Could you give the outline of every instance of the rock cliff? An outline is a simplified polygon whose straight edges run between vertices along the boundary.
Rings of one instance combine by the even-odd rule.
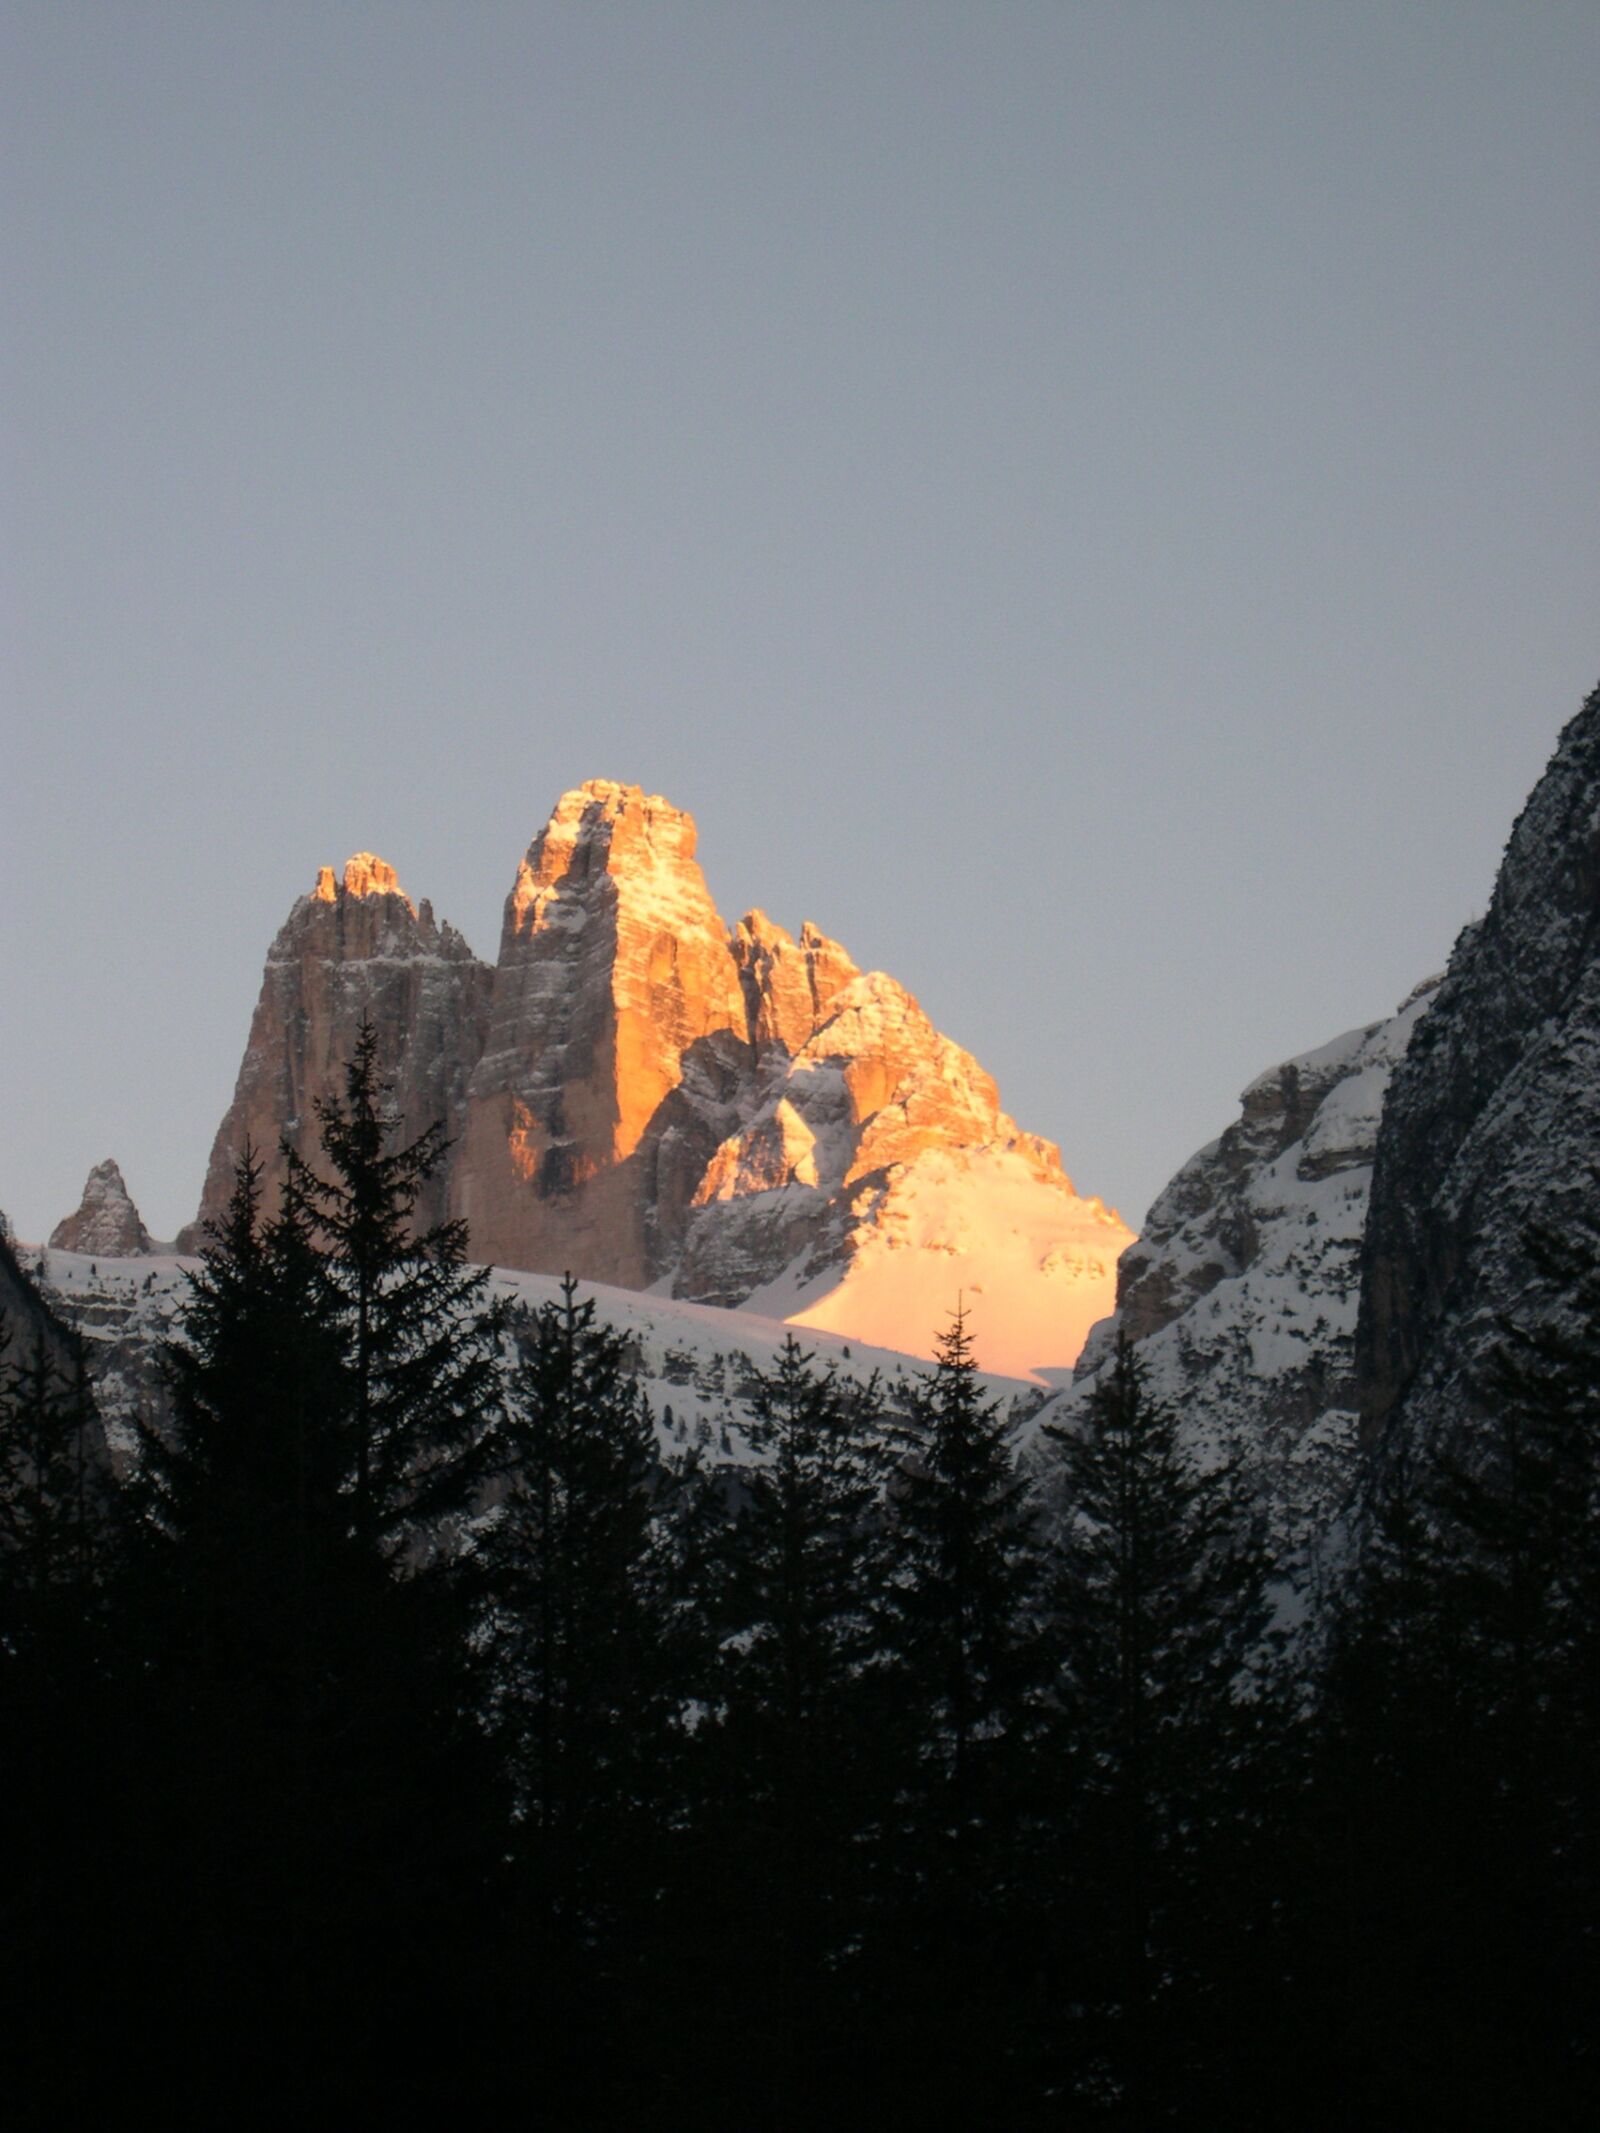
[[[463,1141],[455,1168],[454,1205],[469,1223],[474,1254],[486,1261],[544,1271],[570,1270],[624,1287],[646,1287],[671,1268],[700,1173],[729,1126],[748,1067],[747,1011],[740,976],[695,857],[695,827],[687,815],[638,789],[596,781],[564,796],[523,860],[506,905],[486,1046],[471,1078]]]
[[[1068,1423],[1090,1395],[1123,1332],[1139,1349],[1154,1394],[1179,1408],[1187,1437],[1200,1449],[1237,1448],[1257,1471],[1275,1525],[1280,1558],[1301,1581],[1315,1581],[1322,1543],[1347,1494],[1354,1470],[1356,1429],[1355,1343],[1360,1263],[1383,1101],[1399,1063],[1428,1021],[1438,980],[1430,980],[1390,1019],[1355,1031],[1262,1074],[1242,1093],[1240,1118],[1182,1168],[1152,1206],[1142,1235],[1120,1261],[1115,1315],[1090,1333],[1071,1386],[1039,1418]]]
[[[340,880],[324,866],[311,893],[298,899],[270,949],[233,1100],[214,1139],[196,1222],[179,1235],[179,1249],[197,1249],[205,1223],[223,1212],[246,1143],[265,1160],[265,1207],[277,1205],[279,1140],[310,1161],[318,1148],[317,1100],[343,1094],[343,1072],[364,1017],[377,1032],[379,1065],[390,1084],[402,1132],[410,1138],[441,1118],[453,1135],[462,1130],[467,1082],[482,1046],[491,975],[452,926],[436,923],[430,903],[412,904],[391,867],[368,852],[351,857]],[[428,1221],[446,1212],[448,1183],[441,1177],[421,1211]]]
[[[1565,729],[1547,770],[1514,826],[1486,915],[1461,934],[1432,1009],[1393,1081],[1379,1136],[1364,1259],[1357,1355],[1358,1391],[1365,1435],[1374,1443],[1398,1429],[1426,1438],[1470,1420],[1476,1405],[1479,1367],[1503,1315],[1538,1316],[1554,1301],[1526,1246],[1533,1226],[1555,1226],[1580,1203],[1593,1209],[1600,1148],[1600,695],[1598,690]]]
[[[296,905],[272,949],[233,1105],[216,1138],[201,1214],[219,1211],[246,1136],[266,1152],[284,1135],[308,1157],[316,1142],[315,1097],[334,1092],[363,1013],[372,1017],[406,1131],[443,1117],[454,1141],[440,1203],[467,1220],[473,1256],[489,1263],[770,1311],[923,1354],[964,1292],[986,1366],[1011,1373],[1068,1364],[1088,1324],[1108,1308],[1116,1256],[1131,1235],[1112,1211],[1076,1193],[1052,1146],[1018,1130],[977,1062],[937,1032],[905,989],[881,973],[862,973],[843,948],[807,923],[796,938],[755,910],[730,931],[716,911],[697,861],[693,820],[637,787],[596,780],[564,795],[523,858],[506,903],[498,962],[491,974],[424,906],[415,911],[384,864],[363,854]]]
[[[56,1226],[49,1239],[51,1248],[104,1257],[147,1256],[155,1247],[130,1196],[117,1163],[109,1159],[90,1170],[79,1208]]]

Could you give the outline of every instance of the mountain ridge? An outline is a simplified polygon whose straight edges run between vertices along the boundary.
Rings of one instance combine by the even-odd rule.
[[[992,1367],[1026,1375],[1068,1365],[1086,1328],[1109,1306],[1116,1256],[1132,1235],[1113,1208],[1077,1192],[1053,1144],[1019,1129],[976,1059],[936,1031],[911,994],[885,973],[866,971],[809,919],[793,935],[755,909],[729,927],[716,910],[698,863],[694,819],[662,797],[613,780],[591,780],[563,794],[519,863],[504,908],[498,960],[485,964],[425,900],[413,904],[388,862],[363,851],[297,901],[271,947],[233,1098],[214,1139],[197,1218],[177,1240],[190,1250],[221,1209],[245,1145],[267,1154],[282,1139],[315,1163],[318,1103],[334,1098],[361,1020],[371,1020],[400,1130],[409,1137],[442,1118],[453,1147],[423,1217],[464,1219],[474,1258],[733,1307],[785,1295],[807,1320],[926,1355],[949,1307],[1004,1265],[1008,1308],[990,1335]]]

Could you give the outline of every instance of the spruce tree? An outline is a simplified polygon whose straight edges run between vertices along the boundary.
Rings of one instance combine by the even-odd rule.
[[[889,1647],[917,1706],[918,1761],[940,1804],[937,1817],[957,1836],[984,1814],[990,1771],[1003,1761],[1037,1682],[1040,1648],[1033,1609],[1038,1573],[1035,1514],[1029,1483],[1016,1468],[1000,1403],[985,1400],[963,1310],[936,1343],[937,1368],[918,1382],[897,1433],[902,1453],[890,1490],[891,1571],[885,1595]]]
[[[1600,2085],[1590,2034],[1600,1978],[1600,1455],[1600,1227],[1581,1216],[1565,1232],[1537,1229],[1527,1241],[1552,1299],[1533,1320],[1504,1320],[1475,1387],[1477,1415],[1433,1447],[1428,1508],[1436,1576],[1429,1624],[1435,1668],[1445,1699],[1443,1750],[1450,1775],[1434,1786],[1433,1813],[1449,1846],[1431,1893],[1433,1918],[1444,1921],[1430,2009],[1439,2067],[1466,2092],[1512,2100],[1535,2083],[1551,2109],[1592,2110]],[[1470,1880],[1458,1871],[1463,1855],[1474,1862]]]
[[[640,1809],[652,1725],[662,1722],[663,1685],[649,1590],[656,1468],[653,1427],[620,1333],[601,1322],[568,1275],[560,1298],[512,1322],[515,1360],[498,1448],[497,1501],[476,1542],[473,1576],[481,1611],[476,1634],[492,1727],[507,1769],[523,1844],[553,1917],[581,1943],[620,1830]]]
[[[1136,2122],[1175,2069],[1158,2064],[1158,2041],[1172,2042],[1172,2020],[1159,2005],[1188,1967],[1215,1962],[1218,1919],[1205,1913],[1207,1893],[1222,1890],[1222,1837],[1234,1804],[1234,1784],[1260,1743],[1258,1695],[1249,1679],[1250,1661],[1266,1635],[1265,1562],[1257,1520],[1235,1468],[1203,1464],[1182,1445],[1176,1413],[1151,1395],[1138,1351],[1122,1336],[1076,1427],[1044,1426],[1058,1448],[1057,1484],[1062,1516],[1052,1575],[1052,1610],[1058,1649],[1058,1819],[1069,1846],[1064,1875],[1064,1911],[1078,1931],[1076,1996],[1110,2019],[1107,2047]]]
[[[741,1966],[762,1985],[744,2025],[770,2078],[767,2106],[800,2110],[824,2039],[837,2052],[844,1961],[859,1929],[867,1840],[883,1811],[874,1789],[882,1771],[875,1731],[879,1614],[886,1564],[883,1521],[886,1462],[881,1388],[820,1369],[790,1334],[773,1369],[755,1378],[752,1440],[762,1460],[741,1474],[738,1512],[728,1536],[724,1610],[732,1631],[723,1644],[719,1702],[725,1715],[717,1746],[725,1858],[746,1923]]]
[[[397,1129],[378,1070],[376,1031],[362,1022],[341,1097],[317,1100],[321,1162],[316,1169],[286,1148],[285,1206],[316,1245],[329,1310],[343,1332],[347,1353],[353,1514],[359,1531],[391,1549],[427,1550],[438,1543],[443,1523],[468,1514],[493,1460],[493,1429],[499,1411],[502,1308],[487,1301],[489,1270],[467,1265],[467,1224],[458,1218],[416,1230],[418,1197],[443,1163],[449,1145],[440,1121],[409,1142],[397,1143]]]
[[[36,2096],[42,2117],[72,2102],[81,2040],[65,2035],[64,2010],[80,2007],[84,1974],[105,1974],[113,1940],[106,1924],[124,1795],[117,1778],[122,1729],[110,1689],[105,1642],[115,1608],[116,1510],[81,1340],[57,1325],[4,1244],[12,1289],[21,1295],[17,1333],[0,1327],[0,1788],[8,1850],[0,1869],[0,2037],[11,2109],[25,2119]]]
[[[471,1564],[479,1697],[509,1799],[513,1879],[510,1967],[540,2012],[541,2030],[526,2042],[547,2096],[586,2091],[589,2108],[622,2076],[613,2033],[632,2028],[619,2011],[641,1992],[636,1975],[663,1875],[662,1830],[673,1821],[679,1703],[671,1662],[674,1635],[667,1557],[656,1525],[663,1492],[652,1424],[623,1335],[601,1322],[568,1275],[559,1298],[511,1320],[514,1358],[491,1509],[477,1534]]]
[[[476,1291],[415,1267],[413,1241],[385,1220],[407,1197],[389,1172],[376,1186],[338,1130],[349,1114],[333,1106],[323,1154],[336,1183],[322,1201],[337,1220],[344,1192],[392,1239],[388,1264],[369,1263],[363,1342],[342,1238],[315,1230],[311,1193],[291,1182],[276,1218],[262,1222],[262,1164],[248,1149],[192,1280],[182,1335],[168,1353],[171,1415],[147,1429],[134,1495],[141,1516],[124,1608],[142,1648],[128,1653],[130,1792],[141,1842],[130,1855],[129,1906],[160,1921],[158,1974],[190,1995],[196,2016],[238,2039],[247,2024],[288,2023],[344,2067],[395,2044],[425,2003],[441,2011],[467,1982],[459,1936],[483,1933],[485,1883],[495,1844],[476,1735],[466,1713],[464,1627],[449,1581],[427,1552],[436,1506],[469,1503],[470,1474],[455,1445],[466,1402],[440,1397],[440,1387],[483,1394],[471,1413],[474,1452],[491,1419],[490,1327],[467,1316],[459,1329],[465,1360],[455,1354],[448,1302]],[[362,1116],[370,1093],[370,1049],[351,1077],[350,1109]],[[421,1314],[410,1329],[395,1322],[409,1297]],[[429,1434],[442,1411],[450,1424],[442,1447]]]
[[[885,1707],[883,1727],[890,1791],[895,1889],[892,1935],[878,1950],[880,1981],[891,1995],[885,2021],[904,2055],[899,2078],[917,2083],[929,2109],[954,2099],[958,2113],[1005,2101],[999,2047],[1015,1997],[1032,1968],[1026,1909],[1029,1869],[1023,1846],[1043,1661],[1037,1614],[1038,1558],[1033,1494],[1010,1452],[1008,1424],[998,1402],[985,1400],[963,1311],[936,1341],[937,1367],[916,1382],[897,1434],[901,1453],[889,1489],[889,1566],[883,1608],[885,1654],[894,1701]]]
[[[15,1664],[66,1620],[80,1619],[95,1606],[99,1580],[104,1570],[110,1511],[103,1454],[81,1337],[70,1339],[65,1366],[52,1359],[38,1330],[20,1355],[9,1328],[0,1328],[0,1653]]]

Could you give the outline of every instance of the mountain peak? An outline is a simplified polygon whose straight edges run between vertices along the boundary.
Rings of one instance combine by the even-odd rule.
[[[452,1149],[425,1215],[463,1217],[478,1260],[642,1289],[662,1284],[698,1302],[802,1310],[810,1323],[886,1338],[922,1354],[961,1289],[1014,1282],[1025,1301],[992,1306],[979,1342],[988,1368],[1069,1362],[1088,1321],[1109,1306],[1114,1257],[1129,1237],[1115,1217],[1075,1194],[1051,1147],[1019,1132],[978,1063],[936,1031],[903,986],[867,972],[809,919],[793,934],[754,908],[731,930],[717,911],[697,860],[694,819],[662,796],[619,781],[592,778],[562,794],[517,866],[492,974],[453,933],[403,902],[392,868],[366,852],[299,902],[272,948],[235,1101],[215,1141],[203,1213],[222,1205],[242,1146],[315,1154],[317,1100],[334,1090],[363,1016],[378,1030],[381,1064],[408,1134],[443,1118]]]
[[[109,1158],[90,1169],[78,1209],[58,1224],[48,1240],[51,1249],[109,1257],[127,1257],[147,1254],[155,1248],[128,1191],[118,1164]]]
[[[314,901],[333,903],[340,894],[360,898],[384,895],[399,895],[415,911],[399,882],[395,869],[380,857],[368,851],[360,851],[346,861],[341,882],[336,881],[334,870],[328,866],[321,866],[312,896]]]

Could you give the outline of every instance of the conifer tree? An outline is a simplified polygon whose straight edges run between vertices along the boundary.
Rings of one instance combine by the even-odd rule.
[[[1022,1846],[1043,1665],[1037,1610],[1038,1560],[1033,1492],[1013,1460],[1000,1404],[985,1399],[963,1311],[936,1343],[936,1368],[916,1382],[897,1434],[901,1454],[889,1488],[889,1560],[882,1615],[889,1700],[882,1711],[885,1793],[891,1820],[892,1906],[875,1943],[885,2031],[901,2055],[897,2080],[913,2084],[926,2110],[953,2109],[957,2121],[1006,2104],[999,2039],[1032,1965],[1026,1898],[1030,1875]]]
[[[56,1326],[2,1239],[11,1282],[22,1295],[18,1333],[0,1327],[0,1790],[8,1848],[0,1867],[0,2041],[11,2112],[27,2119],[35,2092],[43,2115],[71,2098],[74,2049],[59,2034],[63,2009],[80,2006],[85,1967],[107,1952],[104,1927],[117,1818],[125,1805],[117,1781],[118,1723],[109,1692],[104,1642],[113,1615],[117,1530],[101,1430],[89,1387],[82,1339]]]
[[[663,1721],[664,1696],[657,1624],[650,1603],[656,1465],[653,1428],[620,1332],[597,1321],[593,1299],[579,1300],[575,1280],[566,1276],[560,1298],[513,1322],[515,1362],[499,1444],[498,1501],[477,1542],[474,1570],[481,1611],[477,1636],[493,1729],[509,1772],[519,1824],[552,1908],[580,1937],[607,1849],[642,1807],[651,1731]]]
[[[103,1458],[98,1455],[98,1429],[81,1338],[73,1337],[65,1370],[52,1361],[38,1332],[25,1353],[16,1356],[10,1329],[0,1329],[0,1650],[14,1661],[66,1619],[81,1618],[94,1607],[98,1582],[104,1570],[109,1514]]]
[[[1426,1779],[1436,1835],[1417,1851],[1434,1869],[1417,1902],[1432,1927],[1431,1991],[1423,2005],[1439,2081],[1510,2110],[1532,2083],[1554,2108],[1583,2112],[1577,2097],[1597,2093],[1589,2033],[1600,1976],[1600,1485],[1600,1226],[1582,1214],[1563,1232],[1539,1228],[1527,1240],[1552,1300],[1533,1321],[1505,1319],[1475,1386],[1477,1414],[1430,1449],[1427,1509],[1435,1579],[1426,1619],[1441,1748]],[[1459,1872],[1464,1855],[1474,1862],[1470,1880]]]
[[[232,2022],[243,2009],[317,2033],[344,2058],[403,2025],[402,2008],[455,1991],[454,1935],[481,1914],[494,1834],[465,1699],[463,1627],[448,1584],[412,1545],[442,1506],[468,1502],[469,1472],[453,1441],[471,1425],[474,1453],[491,1419],[490,1329],[469,1314],[474,1287],[447,1263],[437,1271],[391,1217],[409,1204],[392,1171],[373,1179],[339,1127],[374,1108],[370,1047],[351,1074],[348,1105],[325,1122],[325,1158],[335,1181],[321,1201],[337,1220],[346,1195],[390,1242],[385,1263],[371,1250],[359,1313],[340,1235],[318,1232],[310,1187],[292,1180],[274,1220],[261,1220],[261,1163],[248,1149],[192,1280],[182,1337],[170,1349],[171,1418],[147,1430],[135,1492],[141,1532],[124,1600],[144,1646],[130,1661],[130,1787],[141,1837],[127,1898],[162,1921],[164,1966],[212,2019]],[[429,1434],[442,1414],[449,1429],[442,1447]],[[458,1330],[448,1316],[455,1299],[468,1311]]]
[[[1154,2002],[1216,1922],[1194,1916],[1203,1879],[1216,1888],[1233,1781],[1260,1740],[1246,1670],[1266,1631],[1265,1560],[1259,1529],[1236,1472],[1225,1464],[1205,1468],[1181,1444],[1176,1414],[1150,1394],[1142,1358],[1122,1336],[1076,1427],[1045,1426],[1058,1448],[1062,1523],[1052,1580],[1053,1617],[1059,1648],[1059,1765],[1071,1784],[1056,1812],[1070,1839],[1067,1908],[1081,1930],[1079,1981],[1117,2017],[1112,2055],[1149,2108],[1161,2074],[1155,2062]]]
[[[285,1204],[316,1246],[329,1308],[345,1334],[349,1381],[349,1433],[354,1517],[359,1530],[391,1549],[432,1547],[445,1521],[469,1512],[494,1458],[492,1435],[499,1404],[502,1308],[487,1301],[488,1270],[467,1265],[467,1224],[458,1218],[416,1230],[418,1196],[443,1163],[448,1145],[441,1122],[399,1146],[378,1069],[376,1031],[364,1020],[346,1074],[343,1096],[316,1102],[321,1129],[320,1171],[286,1148]]]
[[[657,1528],[664,1488],[651,1420],[623,1334],[601,1322],[568,1275],[556,1300],[511,1320],[515,1358],[498,1449],[494,1507],[479,1531],[470,1565],[480,1701],[509,1799],[513,1873],[511,1967],[541,2015],[527,2048],[547,2097],[581,2096],[592,2110],[620,2073],[614,2032],[638,2027],[620,2011],[641,1994],[636,1975],[662,1887],[664,1833],[674,1822],[680,1697],[672,1661],[675,1631],[667,1554]]]
[[[748,1921],[746,1957],[764,1983],[749,2022],[761,2038],[775,2108],[799,2110],[804,2077],[815,2061],[814,2023],[823,1964],[836,1963],[858,1927],[865,1837],[883,1811],[873,1789],[881,1771],[874,1726],[880,1600],[886,1564],[883,1518],[886,1463],[881,1388],[820,1369],[790,1334],[773,1369],[755,1378],[752,1440],[763,1460],[742,1472],[739,1507],[727,1540],[726,1621],[735,1628],[723,1645],[719,1701],[725,1715],[717,1752],[725,1800],[723,1853]]]
[[[940,1814],[957,1833],[983,1812],[988,1769],[1002,1760],[1037,1681],[1041,1652],[1033,1611],[1039,1569],[1030,1485],[1016,1468],[1000,1403],[984,1400],[964,1310],[937,1341],[937,1368],[919,1381],[898,1434],[903,1453],[890,1490],[892,1569],[885,1597],[890,1649],[919,1706],[920,1762],[945,1799]]]

